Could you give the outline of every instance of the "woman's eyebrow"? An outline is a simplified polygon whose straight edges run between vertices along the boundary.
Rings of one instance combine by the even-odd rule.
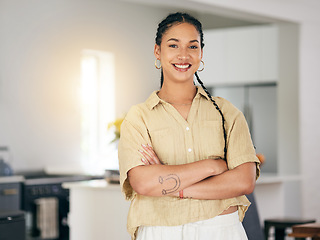
[[[172,41],[180,42],[179,41],[179,40],[175,38],[171,38],[167,40],[167,42]]]
[[[172,41],[179,42],[179,40],[175,38],[171,38],[167,40],[167,42]],[[197,42],[199,43],[199,41],[195,39],[196,40],[190,40],[190,43]]]

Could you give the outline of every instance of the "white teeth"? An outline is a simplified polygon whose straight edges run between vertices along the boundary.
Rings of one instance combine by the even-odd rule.
[[[189,67],[189,65],[179,65],[175,64],[176,67],[180,68],[185,69]]]

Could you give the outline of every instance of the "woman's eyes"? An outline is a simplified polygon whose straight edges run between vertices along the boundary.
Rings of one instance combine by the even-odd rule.
[[[169,45],[170,48],[178,48],[178,45],[174,44]],[[191,49],[198,49],[198,46],[194,45],[188,47]]]

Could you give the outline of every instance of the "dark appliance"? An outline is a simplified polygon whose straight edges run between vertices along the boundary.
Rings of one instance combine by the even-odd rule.
[[[4,177],[0,177],[0,240],[25,240],[25,220],[24,213],[20,209],[21,184],[24,179],[20,176],[8,176]]]
[[[0,212],[2,212],[15,211],[20,210],[21,188],[21,182],[23,181],[23,177],[19,176],[8,176],[6,177],[0,177]]]
[[[26,239],[25,232],[25,217],[24,212],[19,211],[1,212],[0,210],[0,240],[24,240]]]
[[[25,177],[22,187],[22,198],[21,207],[26,213],[27,240],[40,240],[44,239],[57,240],[69,240],[69,228],[67,219],[69,210],[69,190],[62,188],[62,183],[67,182],[82,181],[103,178],[83,175],[49,175],[42,172],[28,172],[26,173],[19,173]],[[56,213],[50,212],[57,216],[57,235],[52,238],[42,238],[41,229],[40,230],[38,221],[39,215],[39,208],[38,203],[40,199],[43,200],[56,199],[57,205],[55,209]]]

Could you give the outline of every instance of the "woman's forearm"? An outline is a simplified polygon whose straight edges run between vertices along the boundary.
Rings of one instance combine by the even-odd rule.
[[[183,190],[184,197],[198,199],[225,199],[239,196],[249,194],[254,190],[256,178],[256,163],[251,162],[245,163],[235,168],[236,169],[229,170],[219,175],[211,177],[200,182],[196,183],[191,186],[184,189]]]
[[[139,194],[149,196],[164,196],[177,195],[177,192],[203,180],[204,179],[214,175],[214,160],[208,159],[187,164],[179,165],[162,165],[158,164],[154,165],[139,166],[132,169],[128,172],[129,181],[134,190]]]

